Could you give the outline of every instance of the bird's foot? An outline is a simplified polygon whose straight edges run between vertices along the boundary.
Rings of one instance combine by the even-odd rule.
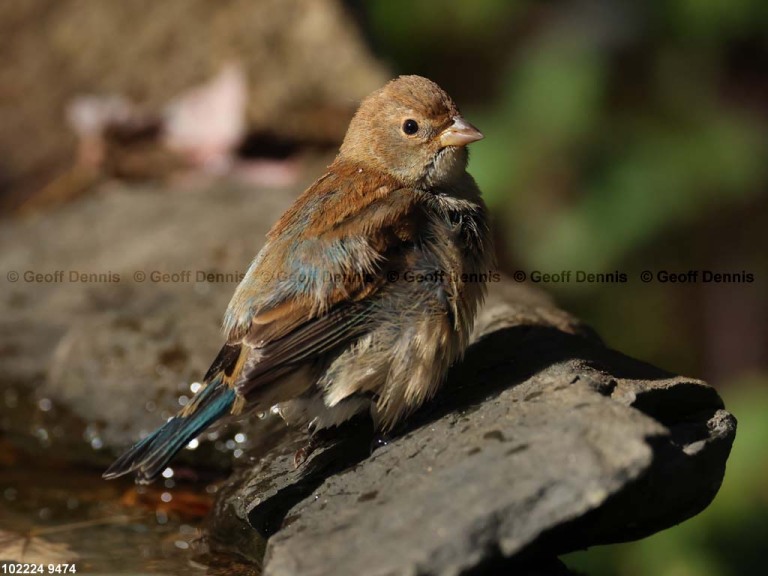
[[[319,443],[314,435],[311,435],[308,439],[305,445],[297,450],[294,455],[294,464],[296,469],[303,465],[309,458],[315,450],[319,447]]]

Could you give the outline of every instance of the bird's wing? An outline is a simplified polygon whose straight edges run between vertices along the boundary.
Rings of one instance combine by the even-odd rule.
[[[239,412],[242,408],[242,401],[259,402],[263,408],[297,395],[304,391],[310,382],[305,380],[291,380],[289,386],[276,388],[267,385],[279,384],[279,380],[320,356],[359,337],[370,328],[371,308],[363,303],[340,304],[322,315],[296,323],[296,309],[290,310],[291,317],[276,317],[268,324],[254,324],[254,329],[239,341],[225,343],[205,376],[204,382],[208,383],[220,381],[236,390],[241,402],[234,405],[233,412]],[[292,330],[285,330],[285,326],[293,326]]]
[[[320,356],[353,341],[370,329],[372,316],[371,299],[387,280],[385,272],[393,266],[406,245],[413,242],[422,224],[417,193],[376,180],[360,181],[333,173],[321,179],[303,195],[275,226],[268,236],[268,243],[257,258],[230,303],[225,323],[230,337],[206,376],[206,382],[223,372],[228,383],[236,388],[239,396],[250,398],[262,387]]]

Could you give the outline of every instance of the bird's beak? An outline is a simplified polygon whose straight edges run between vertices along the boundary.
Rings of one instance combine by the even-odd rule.
[[[481,139],[484,137],[480,131],[465,120],[460,116],[455,116],[452,124],[440,133],[439,138],[440,142],[443,147],[450,146],[464,146]]]

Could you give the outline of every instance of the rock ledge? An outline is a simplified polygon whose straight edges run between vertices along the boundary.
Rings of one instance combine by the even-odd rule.
[[[593,545],[637,539],[679,523],[706,508],[719,488],[737,425],[713,388],[700,381],[673,375],[606,348],[590,330],[528,288],[504,282],[493,286],[465,361],[455,368],[437,399],[417,415],[402,434],[370,455],[371,432],[365,424],[353,424],[338,433],[301,468],[294,471],[291,455],[303,439],[288,435],[280,447],[263,456],[253,454],[251,467],[238,471],[221,491],[212,525],[213,538],[264,566],[265,575],[440,574],[488,573],[525,562],[525,573],[560,573],[556,555]]]

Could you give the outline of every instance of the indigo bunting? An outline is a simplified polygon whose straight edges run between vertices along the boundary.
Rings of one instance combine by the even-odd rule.
[[[452,99],[434,82],[419,76],[400,76],[366,98],[354,116],[338,154],[325,173],[299,197],[268,233],[266,242],[236,290],[224,317],[226,341],[204,378],[203,386],[176,416],[124,454],[103,475],[107,479],[135,472],[137,482],[146,483],[160,475],[175,454],[217,419],[249,410],[266,410],[275,405],[288,424],[307,425],[310,433],[341,424],[358,413],[369,412],[378,431],[385,433],[436,393],[451,365],[461,357],[468,344],[476,313],[485,295],[485,284],[494,260],[485,207],[477,185],[466,171],[468,156],[466,145],[484,136],[461,116]]]

